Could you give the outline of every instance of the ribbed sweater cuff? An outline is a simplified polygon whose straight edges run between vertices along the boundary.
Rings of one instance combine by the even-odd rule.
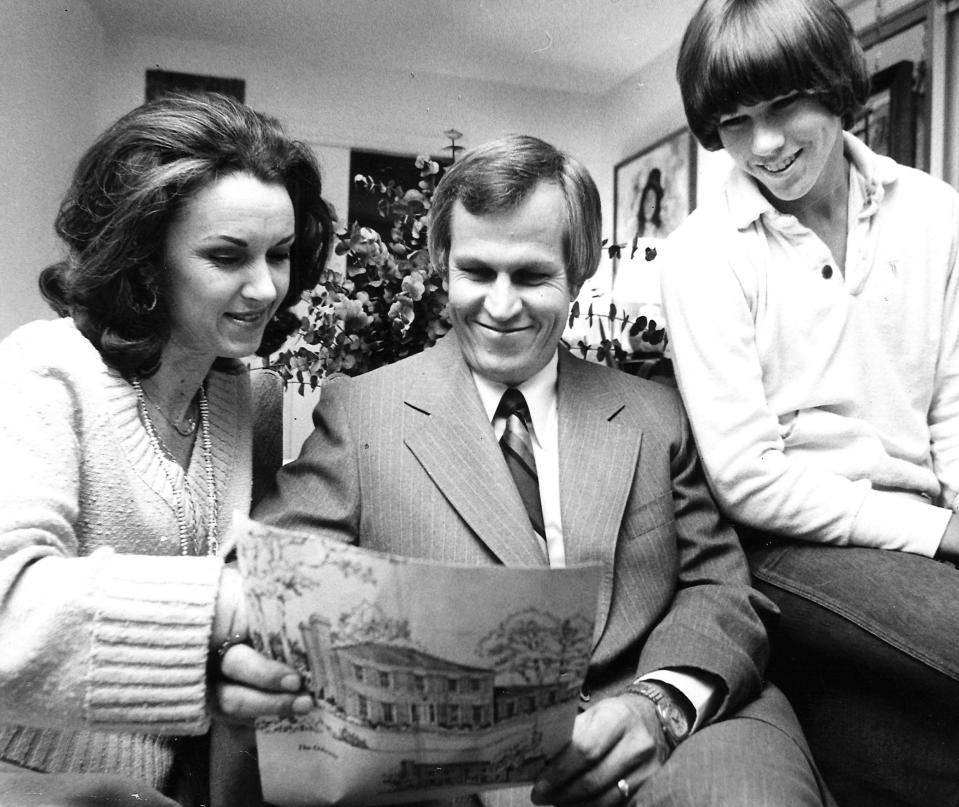
[[[94,596],[96,607],[86,712],[94,727],[165,734],[196,734],[206,732],[210,721],[206,703],[206,669],[214,607],[223,563],[215,558],[156,557],[110,554],[105,560]]]
[[[935,556],[952,511],[919,500],[911,496],[884,491],[870,490],[865,497],[853,525],[851,544],[862,546],[872,546],[883,549],[904,551],[929,557]]]

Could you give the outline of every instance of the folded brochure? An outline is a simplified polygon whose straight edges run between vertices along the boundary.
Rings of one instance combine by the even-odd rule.
[[[595,565],[561,569],[444,564],[371,551],[319,536],[275,528],[244,519],[233,527],[255,647],[299,670],[316,707],[307,716],[257,721],[257,743],[264,800],[279,807],[307,805],[372,805],[447,798],[499,787],[529,786],[549,759],[569,741],[592,646],[600,567]]]

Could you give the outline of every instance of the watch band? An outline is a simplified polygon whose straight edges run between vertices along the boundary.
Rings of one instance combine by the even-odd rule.
[[[694,709],[686,697],[674,687],[657,681],[639,679],[625,688],[625,692],[639,695],[647,698],[653,702],[669,748],[673,751],[691,732],[695,717]]]

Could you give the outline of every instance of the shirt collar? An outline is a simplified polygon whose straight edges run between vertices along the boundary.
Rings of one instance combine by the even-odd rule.
[[[760,192],[757,182],[737,166],[732,171],[727,182],[725,190],[726,201],[734,226],[740,230],[744,230],[761,217],[762,214],[775,212],[775,208]]]
[[[852,167],[850,174],[851,188],[855,188],[856,208],[851,208],[849,212],[854,212],[861,218],[869,217],[876,212],[886,193],[886,187],[896,181],[902,168],[889,157],[877,154],[854,136],[844,132],[844,151]]]
[[[541,433],[551,411],[555,411],[557,400],[558,352],[554,352],[552,359],[539,371],[517,387],[523,394],[529,409],[534,433]],[[472,377],[488,417],[491,422],[504,392],[508,386],[490,380],[471,370]]]
[[[857,192],[862,201],[860,216],[868,216],[875,212],[885,193],[885,187],[896,180],[901,167],[892,159],[875,153],[849,132],[843,132],[845,154],[854,170],[850,171],[850,186],[858,186]],[[734,225],[741,230],[746,229],[764,214],[777,215],[776,209],[762,194],[755,180],[736,166],[730,174],[725,190],[726,201]]]

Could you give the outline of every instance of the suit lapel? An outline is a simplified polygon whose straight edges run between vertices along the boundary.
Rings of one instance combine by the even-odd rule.
[[[443,495],[492,553],[507,566],[544,566],[546,562],[519,495],[508,471],[468,369],[462,358],[455,334],[451,331],[423,356],[429,367],[427,377],[407,391],[403,404],[428,416],[423,427],[409,430],[404,439],[406,444]]]
[[[594,368],[560,350],[558,402],[561,510],[567,564],[600,563],[604,569],[600,592],[594,641],[598,642],[605,626],[612,595],[616,546],[627,499],[632,487],[643,433],[624,412],[628,401],[621,393],[599,383]]]

